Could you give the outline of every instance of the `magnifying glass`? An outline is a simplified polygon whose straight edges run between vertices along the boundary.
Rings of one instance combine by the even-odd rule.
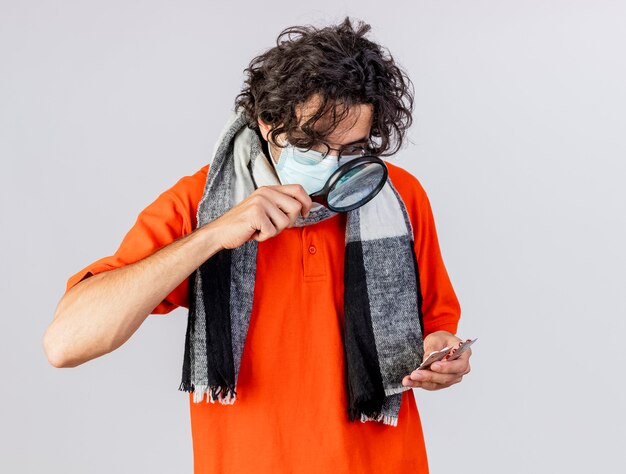
[[[355,209],[365,204],[375,197],[383,187],[387,179],[388,171],[384,161],[375,156],[365,155],[351,160],[343,164],[331,175],[322,189],[310,195],[312,201],[322,204],[332,211],[337,212],[347,212]]]

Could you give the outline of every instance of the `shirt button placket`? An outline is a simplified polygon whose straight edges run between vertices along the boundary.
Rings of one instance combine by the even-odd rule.
[[[304,228],[302,234],[302,244],[304,271],[304,277],[324,277],[326,274],[325,261],[324,263],[323,255],[319,253],[321,250],[316,240],[316,233],[312,230]]]

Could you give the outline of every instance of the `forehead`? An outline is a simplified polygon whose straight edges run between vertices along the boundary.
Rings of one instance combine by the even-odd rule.
[[[334,130],[327,136],[325,141],[332,146],[345,144],[369,136],[373,118],[373,104],[359,104],[351,106],[344,118],[339,122]],[[300,124],[304,123],[307,120],[316,112],[321,102],[321,100],[318,95],[314,95],[305,103],[296,107],[296,115]],[[328,127],[331,123],[332,117],[329,111],[324,116],[317,121],[315,128],[319,130]],[[336,113],[343,115],[343,109],[339,108]]]

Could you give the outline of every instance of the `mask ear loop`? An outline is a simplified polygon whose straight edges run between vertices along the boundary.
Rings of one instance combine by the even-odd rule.
[[[266,140],[270,161],[273,167],[276,168],[277,163],[274,159],[274,158],[271,147],[272,144],[271,143],[268,138],[268,140]],[[279,156],[279,160],[280,162],[280,158]],[[268,137],[269,139],[269,134]]]
[[[284,184],[282,181],[278,172],[278,168],[281,163],[282,160],[283,163],[286,156],[286,154],[282,152],[281,152],[277,163],[274,159],[273,152],[272,154],[271,144],[269,140],[267,140],[266,139],[269,156],[269,161],[270,161],[278,182],[282,185]]]
[[[266,140],[269,154],[270,160],[275,169],[279,165],[281,161],[285,156],[285,154],[281,152],[278,158],[278,161],[275,161],[272,152],[271,147],[271,143],[269,139],[270,135],[268,133],[268,140]],[[286,138],[284,140],[284,146],[279,148],[283,149],[287,147],[291,146]]]

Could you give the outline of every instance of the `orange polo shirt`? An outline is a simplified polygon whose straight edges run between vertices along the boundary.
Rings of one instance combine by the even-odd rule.
[[[346,214],[339,214],[315,225],[285,229],[278,236],[258,244],[257,273],[252,311],[237,384],[237,401],[232,405],[206,402],[194,403],[189,392],[190,413],[195,474],[222,473],[374,473],[429,473],[424,439],[416,402],[411,390],[403,392],[397,427],[375,422],[348,421],[342,335],[343,307],[343,282]],[[203,192],[208,170],[207,164],[192,175],[183,177],[142,211],[114,254],[95,261],[68,279],[66,291],[86,277],[138,261],[196,229],[196,210]],[[443,329],[455,334],[460,316],[460,307],[442,259],[429,200],[418,179],[400,167],[388,163],[389,176],[405,202],[413,227],[423,300],[424,334]],[[188,308],[187,278],[155,307],[151,314],[166,314],[178,307]],[[171,386],[178,388],[178,378]]]

